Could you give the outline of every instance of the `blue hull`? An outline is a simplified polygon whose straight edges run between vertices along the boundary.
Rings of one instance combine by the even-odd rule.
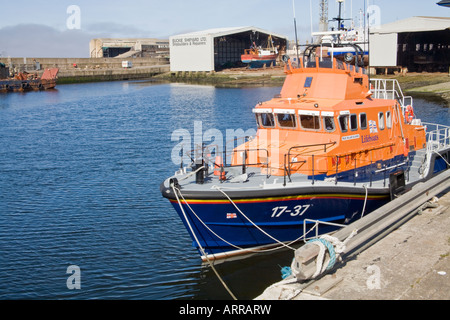
[[[270,198],[262,199],[246,199],[234,200],[239,210],[229,201],[219,200],[208,200],[203,203],[199,200],[191,201],[187,199],[189,206],[183,203],[183,208],[200,244],[208,255],[218,255],[222,256],[227,253],[237,254],[245,249],[277,245],[276,239],[281,242],[289,242],[302,238],[304,219],[318,220],[342,224],[346,224],[358,219],[361,215],[365,200],[364,195],[324,194],[312,194],[287,197],[275,200]],[[389,195],[368,196],[365,213],[371,212],[390,201]],[[171,201],[193,239],[195,239],[186,221],[177,201]],[[337,228],[324,225],[319,228],[320,233],[329,233]],[[192,245],[199,250],[200,255],[203,255],[195,240]],[[264,231],[263,232],[253,225],[252,222]],[[311,226],[307,225],[305,230],[309,230]],[[306,237],[313,237],[312,233]]]
[[[247,60],[249,61],[245,60],[244,62],[244,60],[241,62],[249,64],[249,68],[261,68],[265,65],[264,64],[268,67],[273,63],[273,66],[277,65],[275,60],[251,60],[253,61]]]

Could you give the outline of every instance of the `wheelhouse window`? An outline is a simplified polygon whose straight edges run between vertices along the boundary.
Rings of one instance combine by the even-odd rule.
[[[279,113],[275,116],[277,116],[277,120],[280,127],[283,128],[295,128],[296,126],[296,121],[295,114],[289,113]]]
[[[349,121],[349,115],[345,114],[344,115],[340,115],[338,118],[339,123],[341,131],[343,133],[348,131]]]
[[[257,117],[258,124],[260,127],[267,128],[273,128],[275,125],[274,117],[272,113],[260,113],[256,115]]]
[[[267,109],[260,108],[256,108],[252,110],[255,114],[258,127],[263,128],[271,128],[275,127],[275,121],[274,116],[272,112],[272,109],[267,108]]]
[[[299,115],[301,128],[308,130],[320,130],[320,112],[316,111],[305,111],[299,110]]]
[[[363,130],[367,129],[367,117],[366,113],[362,113],[359,115],[360,119],[360,129]]]
[[[382,130],[385,128],[385,123],[384,114],[383,112],[379,112],[378,117],[379,129]]]
[[[335,131],[336,128],[334,118],[334,113],[332,112],[327,112],[323,111],[322,114],[323,124],[324,128],[327,132],[331,132]]]
[[[358,125],[357,116],[356,114],[351,114],[350,117],[350,130],[354,131],[358,129]]]

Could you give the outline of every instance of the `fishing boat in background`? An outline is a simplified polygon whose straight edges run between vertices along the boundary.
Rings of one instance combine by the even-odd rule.
[[[362,60],[364,62],[364,66],[368,66],[369,62],[369,46],[368,42],[369,36],[369,29],[364,26],[362,22],[364,20],[362,11],[360,11],[360,26],[355,26],[353,19],[349,27],[344,24],[344,20],[351,20],[342,17],[342,9],[343,1],[338,1],[339,7],[338,16],[331,20],[337,22],[337,27],[329,31],[313,32],[312,36],[316,38],[316,43],[320,43],[324,45],[317,49],[322,51],[318,54],[321,56],[329,56],[331,59],[336,58],[350,64],[355,64],[355,59],[363,53]],[[358,48],[363,50],[359,51]]]
[[[46,69],[40,77],[36,73],[30,74],[31,73],[20,72],[13,76],[14,77],[9,77],[9,69],[4,66],[2,68],[3,70],[2,75],[0,78],[0,92],[17,92],[47,90],[56,88],[57,77],[59,72],[59,68]]]
[[[396,79],[369,79],[367,71],[362,65],[362,53],[354,66],[334,58],[317,56],[317,50],[321,44],[309,47],[298,68],[293,67],[289,58],[284,55],[286,79],[279,95],[268,101],[258,103],[253,110],[258,125],[257,134],[231,150],[212,150],[212,145],[188,152],[192,162],[190,166],[184,166],[160,185],[162,195],[168,199],[182,220],[203,260],[219,259],[280,248],[315,235],[308,233],[315,224],[320,222],[319,234],[331,232],[368,214],[408,190],[414,185],[449,169],[450,149],[450,127],[423,122],[414,115],[413,98],[404,96]],[[361,48],[354,48],[361,53]]]
[[[250,68],[260,68],[266,66],[268,67],[276,65],[276,61],[278,57],[278,52],[277,48],[273,44],[272,37],[269,35],[266,49],[260,46],[256,46],[255,42],[252,47],[253,48],[243,50],[245,54],[241,55],[241,60],[244,64],[248,64]]]

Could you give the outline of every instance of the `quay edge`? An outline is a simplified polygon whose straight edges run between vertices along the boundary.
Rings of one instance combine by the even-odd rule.
[[[411,207],[409,215],[398,223],[396,227],[374,243],[347,256],[343,254],[343,262],[338,264],[329,274],[325,274],[316,280],[312,280],[284,285],[282,281],[269,287],[259,296],[254,300],[276,300],[288,297],[293,300],[446,300],[450,299],[450,184],[449,171],[441,175],[442,181],[440,192],[437,188],[438,201],[436,205],[428,207],[412,199],[402,205]],[[431,199],[434,195],[423,190],[425,198]],[[399,197],[397,207],[401,210],[403,198]],[[423,185],[418,185],[417,188],[428,188]],[[290,291],[297,293],[289,296]]]
[[[132,63],[130,68],[124,68],[122,63],[124,59],[110,58],[0,58],[0,62],[8,66],[11,72],[25,72],[32,74],[42,75],[45,69],[58,68],[59,70],[57,84],[61,84],[91,82],[106,81],[151,79],[156,75],[169,72],[170,66],[168,58],[137,58],[129,59]]]

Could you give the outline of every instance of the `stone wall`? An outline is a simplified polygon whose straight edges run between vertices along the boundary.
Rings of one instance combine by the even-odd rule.
[[[0,62],[4,63],[8,67],[12,65],[16,70],[32,72],[36,70],[36,61],[40,64],[40,69],[53,68],[58,68],[61,70],[70,70],[75,68],[74,63],[77,69],[113,69],[122,68],[122,61],[125,60],[131,61],[134,67],[138,67],[169,64],[169,59],[165,58],[137,58],[127,59],[105,58],[38,58],[28,57],[26,58],[0,58]]]

